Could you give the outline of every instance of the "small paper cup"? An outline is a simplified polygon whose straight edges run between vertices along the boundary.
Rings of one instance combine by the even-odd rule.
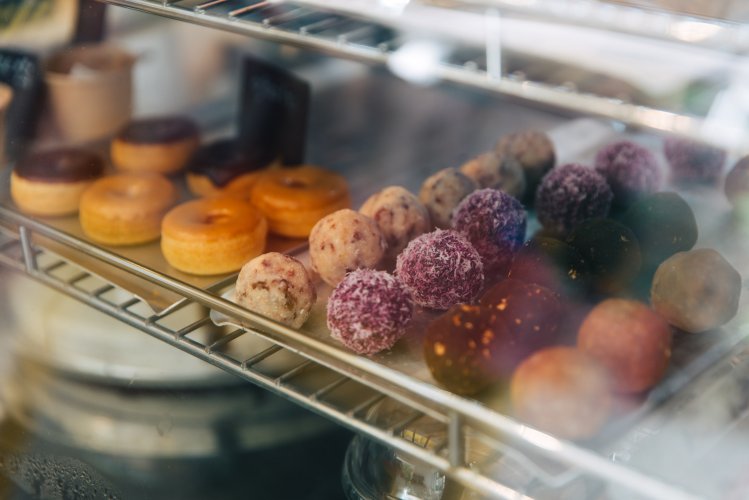
[[[12,88],[9,86],[4,84],[0,84],[0,170],[6,165],[5,149],[6,125],[7,111],[12,99],[13,93]]]

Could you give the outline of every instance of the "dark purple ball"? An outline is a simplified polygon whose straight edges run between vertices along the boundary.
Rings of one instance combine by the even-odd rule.
[[[456,208],[452,217],[453,229],[465,235],[482,258],[484,270],[487,275],[504,274],[509,267],[514,253],[523,243],[526,229],[527,215],[521,203],[509,194],[495,189],[488,188],[475,191],[464,199]]]
[[[332,336],[357,354],[372,354],[391,348],[403,335],[413,313],[413,306],[408,292],[395,277],[386,272],[367,269],[361,269],[350,272],[336,287],[329,298],[327,309],[327,324]]]
[[[614,203],[621,205],[626,205],[642,194],[649,194],[657,191],[660,185],[661,177],[656,158],[649,150],[630,141],[621,141],[602,148],[597,154],[595,160],[595,168],[607,181],[614,195]]]
[[[544,177],[537,191],[535,204],[538,218],[542,225],[551,232],[560,235],[565,235],[582,222],[588,219],[607,216],[613,199],[613,194],[605,178],[592,169],[579,164],[567,164],[554,169]]]
[[[483,287],[484,277],[483,267],[480,255],[467,239],[460,233],[450,230],[437,230],[412,240],[406,248],[397,258],[396,269],[397,276],[410,293],[415,303],[428,308],[444,310],[458,303],[471,303],[477,298]]]
[[[714,183],[721,176],[726,159],[726,152],[721,149],[686,139],[678,138],[665,138],[664,143],[664,152],[671,168],[671,177],[673,182],[685,184],[694,183]]]

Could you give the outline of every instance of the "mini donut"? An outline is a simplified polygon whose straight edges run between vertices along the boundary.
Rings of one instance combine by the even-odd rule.
[[[189,190],[196,196],[201,197],[217,196],[230,193],[235,193],[249,197],[253,186],[259,178],[262,168],[267,166],[267,162],[261,162],[253,159],[242,153],[234,139],[223,139],[202,147],[196,152],[188,167],[186,178]]]
[[[114,139],[111,146],[111,157],[114,164],[119,170],[140,172],[144,171],[165,174],[175,173],[185,166],[199,146],[200,140],[199,128],[188,118],[175,116],[136,120],[127,125]]]
[[[386,257],[393,259],[403,250],[412,239],[430,230],[431,226],[429,214],[425,207],[419,202],[418,198],[401,186],[392,186],[386,188],[367,199],[360,209],[360,213],[372,218],[377,224],[386,239],[387,244]]]
[[[78,210],[82,193],[103,173],[104,165],[102,159],[95,154],[86,151],[73,149],[58,149],[33,154],[18,163],[11,174],[10,185],[12,198],[21,211],[38,216],[59,216],[75,214]]]
[[[434,174],[425,180],[420,190],[419,199],[429,212],[432,224],[438,228],[445,229],[451,227],[452,212],[465,197],[478,188],[478,184],[463,173],[453,168],[446,168]]]
[[[299,328],[306,322],[316,301],[316,289],[304,265],[295,258],[276,252],[271,252],[256,257],[245,264],[240,271],[236,284],[234,300],[240,305],[293,328]]]
[[[177,202],[178,194],[176,187],[167,179],[161,175],[150,173],[122,173],[100,179],[93,183],[83,194],[80,205],[80,222],[85,234],[92,240],[109,245],[135,245],[159,239],[161,220],[166,212]]]
[[[182,204],[169,211],[162,221],[161,238],[162,253],[171,266],[181,271],[197,275],[210,275],[227,273],[239,270],[246,262],[262,253],[265,246],[267,231],[267,223],[262,214],[246,201],[232,197],[218,197],[193,200]]]
[[[317,166],[305,165],[301,166],[266,171],[257,181],[252,190],[251,201],[267,217],[270,232],[283,236],[295,238],[307,237],[315,224],[325,216],[343,208],[349,208],[351,204],[347,183],[343,177],[335,173]]]
[[[386,247],[386,241],[375,221],[364,215],[349,209],[343,209],[323,217],[312,229],[309,239],[309,250],[312,267],[324,281],[332,286],[337,285],[348,272],[361,268],[373,268],[378,265],[383,258]]]

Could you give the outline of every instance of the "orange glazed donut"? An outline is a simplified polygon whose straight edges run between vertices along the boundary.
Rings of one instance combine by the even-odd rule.
[[[321,219],[327,215],[343,208],[349,208],[351,203],[347,183],[343,177],[326,169],[309,165],[305,165],[297,167],[269,170],[258,179],[252,190],[251,201],[268,219],[270,232],[284,236],[299,238],[308,236],[313,226]]]
[[[96,180],[82,195],[80,207],[80,223],[86,235],[94,241],[110,245],[135,245],[159,239],[161,218],[178,199],[177,189],[169,180],[159,174],[147,173],[122,173]]]
[[[191,274],[202,275],[222,274],[238,270],[248,261],[262,253],[265,246],[267,231],[267,222],[261,213],[248,202],[238,198],[226,196],[189,201],[174,208],[165,217],[162,223],[161,249],[166,259],[172,267]]]
[[[111,157],[114,164],[120,171],[151,172],[169,174],[177,172],[185,166],[199,146],[200,140],[199,128],[189,119],[182,117],[160,117],[133,121],[124,128],[114,139],[111,146]]]

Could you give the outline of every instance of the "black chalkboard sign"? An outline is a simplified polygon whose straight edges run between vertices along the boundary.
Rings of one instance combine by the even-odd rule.
[[[309,85],[289,72],[272,64],[248,56],[242,63],[242,82],[240,99],[238,143],[246,155],[267,163],[278,158],[285,165],[297,165],[304,162],[306,134],[310,93]]]
[[[8,111],[6,133],[7,156],[13,160],[19,156],[23,148],[33,137],[41,107],[42,89],[42,72],[38,58],[31,53],[21,50],[2,48],[0,52],[0,82],[12,87],[14,94]]]

